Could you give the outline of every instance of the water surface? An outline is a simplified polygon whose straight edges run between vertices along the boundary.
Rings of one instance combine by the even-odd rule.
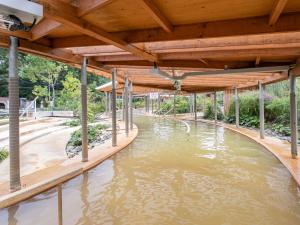
[[[201,123],[191,123],[191,133],[187,136],[185,126],[181,123],[163,119],[139,117],[135,121],[139,128],[139,134],[135,141],[125,149],[88,172],[64,184],[63,195],[64,225],[89,225],[93,224],[138,225],[204,224],[209,225],[300,225],[300,192],[294,180],[282,164],[266,150],[246,137],[223,128]],[[52,225],[57,224],[57,196],[55,190],[50,191],[13,207],[0,211],[0,225]]]

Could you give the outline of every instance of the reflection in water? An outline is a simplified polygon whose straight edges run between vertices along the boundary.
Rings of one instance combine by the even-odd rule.
[[[199,123],[191,127],[191,134],[186,136],[186,128],[179,123],[170,120],[139,117],[135,119],[139,127],[140,134],[135,141],[124,150],[104,162],[95,168],[65,184],[63,194],[64,225],[79,225],[102,224],[127,225],[144,224],[154,225],[159,224],[193,224],[256,225],[299,224],[300,216],[300,194],[295,182],[285,168],[268,152],[247,138],[220,127]],[[7,225],[9,220],[11,224],[20,225],[35,224],[51,225],[56,224],[44,219],[38,212],[42,207],[50,217],[56,207],[50,207],[50,203],[56,200],[52,193],[48,193],[35,197],[34,201],[27,201],[23,203],[13,212],[12,209],[0,211],[0,224]]]
[[[17,225],[18,223],[18,221],[16,217],[15,218],[16,214],[16,213],[19,207],[20,206],[16,205],[11,207],[8,209],[8,224],[11,225]]]

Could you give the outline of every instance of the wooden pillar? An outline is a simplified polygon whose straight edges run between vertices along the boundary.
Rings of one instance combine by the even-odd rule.
[[[20,170],[20,149],[19,140],[20,136],[19,127],[19,78],[17,70],[17,56],[18,38],[10,36],[9,57],[9,150],[10,156],[9,154],[10,160],[10,191],[13,192],[21,189]]]
[[[238,90],[239,89],[235,88],[235,113],[236,123],[236,127],[239,128],[239,103],[238,94]]]
[[[112,91],[111,95],[112,109],[112,145],[113,147],[117,146],[117,130],[116,111],[116,83],[117,69],[115,68],[113,69],[112,78]]]
[[[158,93],[158,100],[157,98],[158,104],[157,102],[158,106],[157,104],[157,110],[158,114],[160,114],[160,110],[161,100],[160,93]]]
[[[173,109],[174,111],[173,112],[175,118],[176,116],[176,94],[174,91],[173,104]]]
[[[291,75],[289,76],[290,82],[290,114],[291,132],[291,152],[292,158],[296,158],[298,154],[297,145],[298,139],[298,135],[297,116],[297,108],[296,89],[296,80],[295,76]]]
[[[87,76],[86,72],[87,64],[87,58],[83,56],[83,60],[81,70],[81,107],[82,113],[81,117],[82,137],[82,162],[87,162],[88,160],[88,125],[87,118],[88,120],[87,109]]]
[[[260,117],[260,138],[263,139],[264,139],[264,87],[261,81],[259,81],[259,109],[260,115],[259,113]]]
[[[128,78],[126,75],[125,84],[125,93],[124,91],[125,103],[124,101],[125,105],[125,128],[126,136],[128,136],[129,132],[129,114],[128,105],[129,101],[128,100],[128,94],[129,90],[128,92],[129,87]]]
[[[57,200],[58,208],[57,206],[58,214],[58,225],[63,225],[63,215],[62,200],[62,187],[60,183],[57,187]]]
[[[217,122],[217,94],[218,93],[214,92],[214,120],[216,124]]]
[[[130,101],[129,99],[130,116],[130,130],[133,130],[133,85],[131,81],[130,83],[130,92],[129,97]]]
[[[197,95],[198,94],[194,93],[194,100],[193,98],[194,102],[194,112],[195,122],[197,119]]]

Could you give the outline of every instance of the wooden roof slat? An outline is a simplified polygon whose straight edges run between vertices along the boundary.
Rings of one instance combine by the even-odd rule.
[[[52,31],[61,26],[61,23],[46,18],[41,21],[35,26],[33,28],[31,32],[32,34],[31,40],[36,40],[41,38],[47,35]]]
[[[143,7],[147,10],[148,13],[150,13],[154,20],[167,32],[171,33],[173,29],[173,27],[171,23],[166,17],[158,8],[153,2],[152,0],[139,0],[139,1]]]
[[[45,12],[44,11],[45,17],[50,19],[55,20],[63,24],[71,27],[77,30],[82,33],[95,38],[99,40],[115,46],[147,60],[153,62],[157,61],[157,57],[146,52],[120,39],[109,33],[108,33],[101,29],[77,17],[77,13],[76,8],[65,3],[53,0],[49,0],[47,1],[43,0],[44,4]]]
[[[283,11],[288,1],[289,0],[275,0],[274,3],[269,19],[269,25],[273,25],[278,21],[279,17]]]
[[[77,12],[78,16],[81,17],[94,11],[95,11],[100,8],[113,2],[113,0],[79,0]]]

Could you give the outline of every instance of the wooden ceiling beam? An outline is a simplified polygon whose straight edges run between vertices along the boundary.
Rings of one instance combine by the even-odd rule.
[[[291,13],[282,15],[280,20],[272,26],[269,26],[266,22],[269,18],[265,16],[261,17],[238,19],[201,23],[189,25],[182,25],[174,26],[173,33],[168,33],[159,28],[129,31],[117,32],[109,33],[131,44],[136,43],[168,41],[175,41],[195,39],[241,36],[250,35],[255,35],[264,34],[270,36],[274,34],[293,32],[300,31],[300,13]],[[88,37],[83,35],[78,37],[54,38],[53,41],[53,48],[60,48],[71,47],[90,46],[103,45],[103,41],[95,39],[95,37]]]
[[[67,26],[69,26],[78,31],[84,34],[95,38],[108,44],[110,44],[129,52],[146,60],[153,62],[157,61],[157,57],[144,51],[109,33],[79,18],[78,19],[76,8],[74,7],[59,1],[51,0],[45,1],[47,0],[42,0],[44,7],[44,13],[45,17],[59,22]]]
[[[274,3],[269,19],[269,25],[271,26],[275,24],[278,20],[284,9],[288,1],[289,0],[275,0]]]
[[[79,0],[77,12],[77,15],[80,17],[82,17],[90,13],[113,2],[113,0]]]
[[[173,27],[171,23],[166,17],[158,8],[153,2],[152,0],[139,0],[139,1],[147,12],[151,15],[154,20],[167,32],[170,33],[173,31]]]
[[[235,58],[239,57],[243,58],[250,57],[254,58],[258,57],[269,56],[296,56],[300,55],[300,47],[296,48],[289,48],[267,49],[252,49],[230,50],[207,51],[191,52],[164,53],[158,54],[159,60],[192,60],[209,59],[224,58],[228,57]],[[138,57],[131,55],[113,55],[109,56],[98,56],[94,57],[95,60],[103,62],[110,61],[110,62],[115,61],[134,61],[143,60]]]
[[[206,64],[198,60],[162,60],[157,63],[157,65],[162,69],[168,69],[172,68],[177,69],[198,70],[203,69],[216,69],[233,68],[231,69],[246,68],[253,67],[253,61],[215,61],[211,60]],[[101,62],[102,65],[106,65],[112,67],[121,68],[125,68],[129,69],[134,68],[146,68],[150,69],[148,68],[154,65],[153,64],[147,61],[111,61],[109,62]],[[265,62],[261,62],[260,66],[273,66],[286,65],[286,63],[278,62],[269,62],[263,61]]]
[[[31,35],[31,40],[33,40],[33,41],[41,38],[47,35],[52,31],[62,26],[59,22],[45,18],[41,21],[35,26],[33,28],[31,32],[32,36]]]

